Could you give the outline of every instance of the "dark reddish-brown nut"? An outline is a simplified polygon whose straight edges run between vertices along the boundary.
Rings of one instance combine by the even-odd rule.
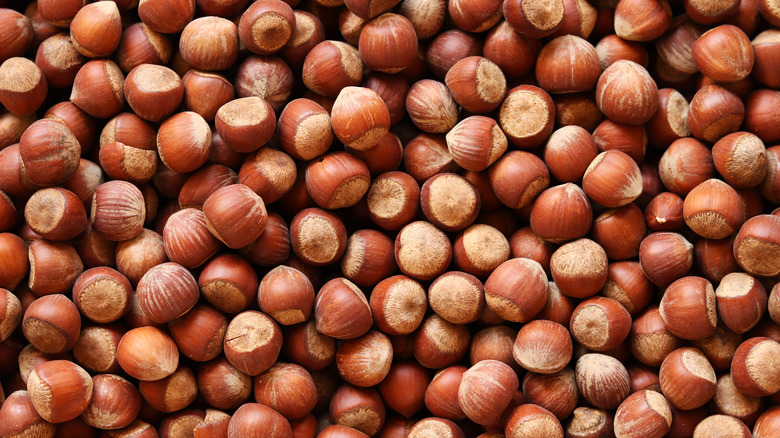
[[[595,48],[601,64],[602,68],[605,69],[618,60],[623,59],[630,60],[647,68],[648,62],[648,53],[644,46],[638,42],[624,40],[616,35],[612,34],[604,37],[596,44]]]
[[[425,57],[431,70],[438,79],[443,80],[449,68],[461,59],[471,56],[476,56],[480,55],[481,49],[481,41],[475,37],[458,29],[451,29],[436,36],[431,42],[425,52]]]
[[[727,24],[713,28],[701,35],[692,46],[692,55],[701,73],[714,80],[721,82],[734,82],[743,79],[749,75],[753,67],[754,61],[754,54],[752,45],[747,35],[736,26]]]
[[[580,126],[589,131],[594,130],[604,117],[602,113],[598,110],[594,94],[587,92],[554,95],[553,99],[556,106],[555,118],[556,126],[560,127],[563,126],[575,125]]]
[[[41,119],[29,126],[19,140],[19,152],[21,159],[21,170],[23,177],[29,180],[30,185],[39,186],[48,186],[61,184],[70,178],[77,170],[82,149],[77,138],[65,123],[52,119]]]
[[[120,242],[115,244],[115,255],[117,270],[127,277],[135,285],[149,269],[161,263],[168,261],[166,254],[162,236],[151,230],[143,229],[137,237],[129,240]],[[105,240],[105,243],[98,240],[97,243],[107,247],[99,251],[113,251],[112,241]],[[92,232],[96,237],[101,235],[97,232]]]
[[[78,72],[75,77],[70,97],[70,101],[93,117],[108,118],[118,115],[125,103],[124,90],[124,76],[119,68],[113,61],[101,59],[87,62]]]
[[[367,193],[367,203],[371,219],[380,227],[389,230],[396,230],[411,222],[417,215],[419,207],[420,189],[416,181],[408,173],[394,171],[381,174],[373,179]]]
[[[184,90],[180,77],[172,70],[164,66],[149,64],[141,64],[130,71],[125,81],[124,91],[127,102],[136,114],[142,118],[152,122],[159,122],[171,115],[178,107],[183,98]]]
[[[672,425],[672,412],[669,403],[661,393],[651,390],[642,390],[634,393],[625,399],[620,405],[615,413],[614,428],[616,436],[623,438],[660,438],[666,435]]]
[[[393,346],[389,337],[381,332],[372,330],[357,338],[343,341],[338,345],[336,353],[336,365],[339,375],[348,383],[361,387],[369,387],[377,385],[388,375],[393,358]]]
[[[52,36],[43,41],[38,48],[35,60],[36,65],[38,66],[45,77],[47,86],[57,88],[64,88],[72,86],[76,75],[82,66],[87,62],[87,58],[79,53],[67,33],[60,33]]]
[[[616,209],[611,209],[604,212],[595,219],[591,233],[593,238],[605,251],[608,257],[613,260],[623,260],[638,256],[640,242],[645,236],[646,228],[644,216],[640,208],[632,203]]]
[[[512,355],[517,363],[525,369],[536,373],[547,374],[553,374],[563,369],[571,359],[573,348],[571,337],[566,327],[554,322],[545,320],[534,320],[523,326],[518,333],[514,343]]]
[[[502,1],[493,0],[485,2],[475,3],[468,0],[456,0],[448,2],[448,12],[454,23],[458,28],[464,31],[477,33],[485,31],[493,27],[502,17]]]
[[[762,402],[761,398],[748,396],[741,393],[734,385],[732,378],[730,374],[726,374],[718,378],[715,394],[712,399],[710,405],[712,408],[711,413],[716,414],[723,414],[735,417],[748,424],[752,424],[763,410]]]
[[[119,45],[122,32],[122,26],[120,12],[115,2],[97,2],[85,6],[78,11],[70,24],[70,36],[77,51],[83,55],[92,58],[106,57],[115,51]]]
[[[0,342],[5,341],[15,330],[22,318],[23,312],[21,302],[13,293],[6,289],[0,287]]]
[[[390,114],[387,106],[380,96],[373,90],[368,88],[348,86],[340,91],[334,103],[331,112],[331,123],[334,133],[344,145],[353,149],[362,151],[372,149],[387,134],[390,124]]]
[[[359,286],[366,287],[373,286],[393,274],[396,268],[394,256],[393,241],[386,235],[380,231],[371,229],[363,229],[355,232],[348,240],[345,254],[340,263],[342,273],[345,277],[354,282]]]
[[[27,266],[29,266],[29,277],[27,284],[33,294],[40,296],[52,294],[65,293],[70,289],[78,276],[83,270],[83,264],[77,252],[70,244],[63,242],[51,242],[44,239],[37,239],[29,243],[28,253],[29,265],[25,262],[24,275],[28,272]],[[9,274],[14,275],[13,265]],[[16,256],[21,255],[11,252],[10,255]]]
[[[162,123],[157,134],[157,147],[160,158],[165,166],[176,172],[184,173],[196,170],[206,162],[212,147],[212,136],[210,128],[201,115],[188,111],[171,116]]]
[[[660,302],[660,314],[667,329],[673,334],[683,339],[696,340],[707,338],[714,333],[717,323],[716,297],[711,283],[702,277],[688,276],[677,280],[668,286]]]
[[[166,253],[170,261],[178,263],[187,268],[194,268],[200,266],[213,256],[221,247],[219,240],[210,233],[206,223],[206,219],[202,211],[195,208],[186,208],[172,214],[166,222],[163,231],[163,241]]]
[[[25,206],[25,221],[35,233],[49,240],[62,241],[71,239],[77,236],[86,228],[87,218],[84,206],[78,197],[71,191],[58,187],[38,190],[30,197]]]
[[[462,108],[471,113],[486,113],[498,107],[504,99],[506,91],[506,80],[500,68],[494,63],[486,58],[476,56],[472,56],[460,60],[453,65],[448,71],[445,78],[445,82],[453,98]]]
[[[226,313],[237,313],[247,308],[256,296],[258,284],[257,275],[251,265],[243,258],[235,254],[222,254],[210,260],[204,267],[200,274],[198,281],[201,293],[206,300],[219,310]]]
[[[317,437],[322,438],[365,438],[369,436],[364,433],[354,428],[335,424],[331,424],[320,431],[317,435]],[[291,422],[291,426],[294,426],[294,422]],[[295,429],[292,430],[295,434]]]
[[[224,18],[211,16],[206,16],[194,20],[186,25],[181,34],[179,42],[179,54],[185,62],[193,68],[212,71],[228,69],[234,65],[238,57],[239,47],[239,40],[238,29],[234,23]]]
[[[200,169],[188,177],[181,188],[178,199],[179,205],[182,209],[191,208],[202,208],[204,203],[208,197],[218,189],[238,182],[238,176],[234,170],[220,164],[213,164]]]
[[[155,149],[144,149],[136,147],[119,142],[110,142],[101,146],[98,157],[100,165],[109,178],[113,179],[129,181],[135,184],[142,184],[151,180],[154,176],[157,170],[158,162],[158,157]]]
[[[0,66],[0,103],[10,112],[20,117],[31,116],[42,104],[48,93],[46,77],[39,67],[31,60],[20,57],[15,57],[5,60]]]
[[[560,422],[553,413],[535,404],[527,403],[516,407],[511,411],[504,430],[506,438],[532,438],[537,432],[552,437],[563,437],[563,428]]]
[[[437,372],[425,392],[425,404],[428,410],[434,415],[453,420],[465,419],[465,415],[457,402],[457,395],[463,374],[468,369],[461,365],[455,365],[448,368],[443,369]]]
[[[654,231],[671,231],[678,230],[684,226],[683,211],[683,199],[677,194],[670,192],[662,192],[651,200],[649,204],[645,207],[644,214],[647,227]]]
[[[689,271],[693,264],[693,245],[679,233],[671,232],[656,232],[648,235],[640,244],[639,261],[645,274],[653,284],[663,287],[682,277]]]
[[[737,262],[744,270],[753,275],[770,277],[780,274],[780,242],[778,238],[780,227],[780,216],[774,215],[758,215],[746,221],[739,230],[735,239],[733,252]]]
[[[73,192],[80,200],[84,205],[86,209],[91,209],[92,196],[99,185],[105,182],[105,176],[99,164],[82,158],[83,159],[79,159],[79,164],[76,171],[71,178],[64,183],[63,187]]]
[[[3,24],[3,31],[0,35],[0,60],[5,60],[12,57],[23,56],[25,52],[33,41],[35,36],[31,20],[27,16],[15,11],[11,9],[3,8],[0,12],[0,20]]]
[[[266,204],[270,204],[284,197],[294,186],[298,172],[294,160],[284,152],[270,148],[262,148],[246,157],[238,173],[237,183],[246,185],[261,197]]]
[[[4,436],[20,436],[36,434],[43,437],[54,437],[56,425],[50,423],[42,418],[36,411],[28,392],[24,389],[20,389],[7,395],[3,404],[0,408],[0,433]]]
[[[740,7],[740,1],[727,0],[711,4],[705,1],[697,0],[686,0],[684,4],[686,12],[691,18],[695,22],[703,24],[712,24],[721,22],[737,14]]]
[[[315,293],[310,280],[303,273],[296,269],[281,265],[268,272],[260,282],[257,292],[257,297],[260,309],[265,313],[274,318],[280,325],[291,325],[307,321],[312,313]]]
[[[115,180],[104,183],[97,187],[92,201],[91,212],[92,228],[108,239],[114,241],[123,241],[131,239],[141,234],[146,216],[145,201],[141,192],[136,186],[126,181]]]
[[[101,374],[93,377],[93,394],[90,404],[81,415],[81,419],[88,425],[96,428],[112,430],[127,427],[136,419],[141,407],[141,396],[132,383],[117,375],[111,374]]]
[[[752,92],[745,100],[746,114],[744,124],[744,129],[754,134],[764,142],[769,143],[777,142],[780,138],[780,127],[778,124],[777,114],[772,111],[780,101],[780,91],[764,89],[759,89]],[[750,150],[753,148],[747,148],[743,146],[744,149]],[[752,144],[752,142],[748,142],[747,146]]]
[[[642,180],[639,168],[635,161],[627,154],[617,150],[613,150],[600,153],[590,164],[583,175],[582,187],[586,194],[594,201],[606,207],[615,208],[628,204],[638,198],[642,191]]]
[[[736,94],[717,84],[709,84],[698,90],[689,104],[688,121],[690,130],[695,138],[713,143],[727,134],[737,131],[742,123],[745,113],[744,104]]]
[[[766,149],[761,139],[756,135],[746,132],[736,132],[725,136],[716,142],[712,149],[713,162],[717,170],[728,184],[736,189],[757,187],[765,177],[767,169],[767,162]]]
[[[665,327],[659,311],[657,307],[651,307],[633,321],[629,337],[629,345],[632,353],[637,360],[642,363],[649,366],[660,366],[667,355],[676,349],[681,347],[683,343],[681,339],[670,333]]]
[[[573,370],[567,367],[557,373],[548,375],[535,373],[527,373],[523,379],[522,384],[522,393],[525,401],[539,406],[550,411],[559,421],[563,421],[571,415],[578,402],[578,394],[575,374]]]
[[[661,390],[669,403],[678,410],[690,410],[703,406],[712,398],[716,390],[716,376],[713,367],[702,352],[694,348],[687,347],[674,350],[665,358],[660,368],[659,375]]]
[[[315,297],[314,312],[317,330],[323,334],[339,339],[353,339],[365,334],[370,328],[373,322],[371,309],[368,302],[363,293],[356,285],[344,278],[336,278],[324,284]]]
[[[242,184],[233,184],[219,189],[209,196],[203,205],[203,211],[208,228],[211,233],[230,248],[237,249],[247,246],[256,240],[262,233],[265,228],[268,217],[263,199],[248,187]]]
[[[772,339],[761,337],[755,337],[747,340],[738,347],[734,355],[731,366],[731,375],[734,384],[739,391],[747,396],[762,397],[776,393],[780,388],[780,372],[775,364],[780,356],[780,343]]]
[[[426,368],[439,369],[455,364],[468,354],[470,339],[468,328],[464,325],[453,324],[433,313],[424,320],[420,328],[413,336],[412,349],[415,360]]]
[[[270,140],[276,127],[276,117],[270,104],[262,98],[256,96],[252,96],[229,101],[221,106],[215,116],[215,126],[222,140],[233,150],[240,153],[247,153],[257,150]]]
[[[303,82],[308,89],[320,95],[335,98],[344,87],[351,86],[358,86],[362,80],[364,67],[358,50],[345,42],[326,40],[315,46],[305,58],[301,74]]]
[[[690,135],[690,130],[687,117],[689,108],[689,104],[685,97],[678,91],[670,88],[664,88],[658,90],[658,98],[659,102],[658,109],[654,115],[646,124],[648,141],[652,146],[661,147],[665,147],[676,140]]]
[[[372,72],[368,74],[363,82],[363,86],[373,90],[380,96],[387,106],[390,116],[390,124],[394,125],[401,121],[407,113],[405,109],[405,98],[409,88],[409,83],[403,76],[377,72]]]
[[[548,42],[540,51],[537,60],[535,70],[537,82],[541,88],[552,94],[585,91],[590,91],[594,89],[601,73],[601,65],[596,51],[593,45],[583,38],[573,35],[565,35]]]
[[[510,81],[514,80],[530,72],[534,65],[536,57],[541,47],[540,40],[528,38],[515,31],[511,24],[507,21],[501,21],[490,31],[485,39],[483,49],[483,55],[498,65]]]
[[[107,122],[102,131],[99,140],[100,148],[112,142],[119,142],[124,144],[130,146],[145,150],[153,150],[157,147],[155,142],[156,130],[152,124],[142,119],[134,113],[126,112],[117,115]]]
[[[689,137],[674,141],[663,154],[658,163],[658,172],[663,185],[670,191],[681,196],[685,195],[698,185],[715,175],[715,170],[710,149],[698,140]]]
[[[197,282],[191,273],[186,268],[176,263],[170,262],[158,265],[147,271],[138,283],[136,292],[143,312],[153,321],[159,324],[166,323],[187,313],[196,303],[200,295]]]
[[[231,364],[240,371],[251,376],[256,376],[271,367],[275,362],[281,350],[282,342],[282,334],[279,327],[272,318],[260,312],[249,310],[238,314],[230,322],[225,333],[223,348],[226,357]]]
[[[597,126],[593,133],[593,139],[597,146],[600,152],[616,150],[627,154],[637,163],[642,163],[645,158],[647,143],[647,133],[644,125],[630,125],[617,123],[610,119],[606,119]]]
[[[445,133],[454,127],[458,120],[458,111],[457,106],[450,91],[444,83],[430,79],[423,79],[412,85],[407,93],[405,103],[407,111],[413,123],[422,131],[432,133]]]
[[[499,118],[499,123],[509,142],[520,148],[532,148],[541,144],[549,137],[553,130],[555,109],[552,99],[543,89],[530,85],[521,85],[510,90],[500,107]]]
[[[181,353],[193,360],[200,362],[211,360],[218,356],[222,351],[222,344],[228,322],[222,313],[206,305],[197,305],[184,315],[169,322],[169,330]]]
[[[530,216],[530,226],[534,233],[543,239],[555,243],[560,243],[585,236],[590,229],[593,221],[592,207],[586,194],[580,187],[572,183],[566,183],[562,185],[552,187],[542,192],[533,204]]]
[[[277,52],[282,49],[292,37],[296,27],[296,20],[292,8],[285,2],[278,0],[264,0],[254,3],[241,15],[238,30],[241,41],[246,48],[252,52],[261,55],[267,55]]]
[[[250,263],[260,266],[275,266],[281,264],[289,258],[291,249],[290,234],[286,222],[277,213],[269,212],[268,222],[264,231],[258,239],[244,250],[244,255]]]
[[[560,128],[547,137],[544,149],[544,161],[553,177],[557,180],[563,182],[579,182],[591,162],[595,159],[599,152],[591,134],[581,126],[571,125]]]
[[[308,12],[297,10],[293,10],[296,25],[293,34],[288,42],[279,52],[288,65],[297,70],[301,70],[305,57],[312,48],[321,42],[325,40],[326,35],[324,26],[321,20],[316,16]]]
[[[441,230],[429,222],[417,221],[404,226],[396,236],[394,253],[397,265],[404,274],[419,280],[431,280],[444,272],[450,264],[452,257],[452,247],[448,238]]]
[[[565,244],[559,247],[553,254],[550,261],[550,268],[552,276],[559,290],[565,295],[577,298],[585,298],[593,295],[601,289],[607,278],[607,267],[608,263],[607,256],[602,247],[592,240],[583,238]]]
[[[734,272],[724,276],[716,290],[717,305],[719,317],[727,327],[736,333],[745,333],[756,325],[765,312],[767,304],[767,293],[763,285],[755,278],[747,274]]]
[[[427,308],[428,300],[424,289],[417,281],[402,275],[396,275],[380,281],[374,288],[370,296],[369,304],[376,328],[389,335],[403,335],[410,334],[419,327],[423,320]]]
[[[270,368],[254,378],[254,397],[256,401],[275,410],[290,420],[299,419],[308,415],[315,406],[317,401],[317,390],[313,379],[307,370],[299,365],[292,363],[277,362]]]
[[[640,0],[625,0],[615,9],[614,20],[614,28],[615,32],[619,37],[631,41],[650,41],[659,37],[665,33],[672,23],[673,16],[669,3],[665,0],[654,0],[647,2],[643,2]]]
[[[481,361],[490,359],[502,362],[510,366],[515,370],[519,369],[512,355],[513,348],[517,334],[517,331],[505,325],[493,325],[485,328],[477,332],[473,337],[469,351],[469,364],[474,365]]]
[[[442,173],[430,177],[422,186],[420,192],[420,201],[424,215],[432,224],[445,231],[460,231],[475,221],[480,209],[481,199],[475,186],[463,177],[450,173]]]
[[[582,302],[575,308],[571,316],[570,329],[575,340],[589,350],[604,352],[611,350],[622,344],[627,337],[631,328],[631,316],[623,306],[615,300],[603,297],[593,297]]]
[[[378,392],[373,388],[361,388],[345,383],[338,387],[331,399],[328,411],[330,421],[335,424],[356,429],[370,436],[376,435],[383,426],[385,418],[385,407]]]
[[[478,320],[482,313],[485,305],[484,293],[482,283],[475,277],[464,272],[450,271],[436,278],[431,284],[428,291],[428,298],[431,309],[444,319],[455,324],[466,324]],[[389,303],[385,303],[386,308]]]
[[[311,160],[325,153],[329,148],[333,139],[329,113],[322,106],[310,99],[301,98],[289,102],[280,114],[277,126],[277,137],[282,149],[293,157],[300,160]]]
[[[548,187],[550,183],[550,173],[543,161],[539,157],[524,151],[510,151],[502,156],[488,171],[491,187],[495,194],[504,205],[516,209],[529,206],[537,195]]]
[[[347,236],[344,224],[338,217],[329,212],[316,208],[310,208],[301,211],[294,217],[290,225],[290,239],[293,252],[305,263],[320,266],[332,264],[339,260],[346,250]]]
[[[195,14],[196,4],[195,0],[141,0],[138,4],[138,15],[143,22],[151,29],[157,32],[164,33],[175,33],[179,32],[191,21]]]
[[[38,298],[26,308],[21,326],[25,337],[31,344],[43,353],[52,354],[67,352],[73,348],[78,338],[78,334],[81,330],[81,319],[77,307],[65,296],[61,294],[53,294]]]
[[[780,413],[780,408],[776,407],[771,407],[765,411],[758,417],[753,430],[753,438],[769,438],[774,431],[776,431],[778,426],[780,423],[780,416],[777,414]]]
[[[475,171],[481,171],[486,169],[503,155],[508,145],[507,139],[496,120],[483,116],[470,116],[460,122],[447,133],[446,138],[447,146],[453,159],[457,164],[465,169]]]
[[[613,357],[597,353],[588,353],[578,359],[575,370],[577,385],[581,396],[594,406],[603,409],[614,409],[629,395],[629,375],[624,365]]]
[[[487,306],[505,320],[521,322],[527,322],[542,310],[547,300],[548,294],[548,285],[547,276],[539,263],[530,259],[517,258],[508,260],[497,267],[490,275],[485,283],[485,295]]]
[[[210,72],[195,70],[189,70],[182,78],[182,83],[184,92],[182,101],[183,107],[187,110],[192,111],[200,115],[208,122],[213,121],[219,108],[226,103],[234,99],[235,95],[235,91],[234,87],[224,76]]]
[[[116,321],[129,311],[133,288],[126,277],[114,269],[106,266],[101,266],[85,270],[76,280],[73,286],[73,301],[84,316],[97,323],[106,323]]]
[[[306,167],[305,178],[307,192],[311,197],[321,208],[330,209],[336,209],[355,205],[369,189],[370,181],[369,171],[364,161],[346,152],[339,151],[328,154],[312,162]]]
[[[777,45],[780,34],[777,29],[768,29],[755,36],[752,42],[755,60],[752,72],[752,77],[762,84],[768,87],[775,88],[780,84],[780,75],[778,75],[775,67],[778,60],[776,50]]]
[[[735,352],[742,340],[742,335],[733,332],[726,327],[720,326],[715,331],[713,335],[705,339],[692,342],[691,345],[703,352],[717,373],[728,370],[730,366]]]
[[[519,385],[516,373],[505,363],[495,360],[482,360],[464,372],[458,391],[458,404],[469,419],[479,424],[488,425],[496,422],[512,400],[513,395]]]
[[[30,399],[38,414],[50,423],[60,423],[71,420],[82,414],[87,408],[93,396],[93,379],[85,370],[74,363],[67,360],[53,360],[37,365],[28,378],[27,389]]]
[[[503,13],[506,20],[512,27],[515,31],[527,38],[541,38],[553,34],[563,23],[565,11],[564,1],[560,0],[553,1],[525,0],[510,0],[503,3]]]
[[[718,179],[710,179],[694,187],[686,196],[683,205],[683,218],[690,229],[702,237],[710,239],[723,239],[738,230],[743,220],[742,203],[738,194],[731,186]]]
[[[430,382],[429,372],[425,368],[418,364],[411,362],[396,362],[391,366],[390,371],[385,379],[378,385],[378,389],[383,400],[387,407],[403,415],[408,418],[420,411],[423,407],[426,390]],[[385,429],[388,427],[389,421],[385,422]]]
[[[282,352],[286,358],[305,367],[309,371],[320,370],[328,366],[334,361],[336,352],[336,343],[335,339],[320,333],[316,330],[316,323],[312,318],[306,322],[285,328],[284,333],[284,340],[282,348]]]
[[[183,409],[192,403],[197,396],[197,384],[194,372],[186,366],[180,365],[174,373],[162,379],[155,381],[140,381],[138,384],[138,389],[146,405],[157,411],[164,413],[170,413]]]
[[[228,423],[227,436],[242,436],[250,438],[259,438],[263,437],[274,438],[284,438],[293,436],[289,421],[283,415],[271,408],[259,403],[246,403],[237,409],[233,414]]]
[[[425,133],[421,133],[411,140],[406,146],[403,151],[403,165],[407,172],[419,183],[423,183],[432,175],[439,173],[456,171],[459,167],[453,160],[451,155],[448,149],[445,136],[434,135]]]
[[[142,22],[137,22],[124,29],[119,45],[116,52],[116,59],[121,70],[127,73],[137,66],[145,63],[166,65],[170,61],[173,50],[173,44],[167,36],[153,30],[149,26]]]
[[[411,22],[403,15],[387,13],[379,16],[366,23],[360,33],[358,45],[361,57],[366,67],[372,70],[390,73],[396,73],[408,67],[416,59],[418,46],[417,36]]]
[[[447,4],[443,1],[437,1],[432,4],[418,0],[410,0],[412,1],[401,2],[398,9],[398,13],[405,16],[413,25],[417,35],[420,40],[427,39],[432,37],[439,33],[444,23],[447,9]]]
[[[619,123],[634,125],[644,123],[650,120],[658,108],[658,90],[654,80],[644,67],[631,61],[625,60],[619,60],[606,69],[599,78],[596,88],[596,101],[600,111],[609,118]]]
[[[233,409],[248,401],[252,391],[252,378],[232,366],[225,357],[221,356],[213,360],[199,365],[196,375],[199,393],[210,406],[220,409]]]

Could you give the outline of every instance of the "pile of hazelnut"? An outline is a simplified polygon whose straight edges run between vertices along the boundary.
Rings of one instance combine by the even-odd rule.
[[[41,0],[0,2],[0,438],[15,437],[528,438],[779,437],[780,420],[780,0]]]

